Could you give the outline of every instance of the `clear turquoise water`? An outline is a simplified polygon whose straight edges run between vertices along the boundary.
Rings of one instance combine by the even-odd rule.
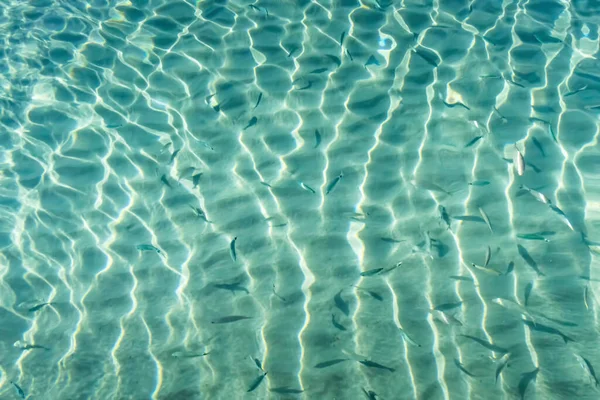
[[[599,395],[587,364],[600,369],[597,292],[600,247],[599,44],[600,5],[589,1],[325,1],[201,1],[0,0],[0,169],[1,399],[341,399],[393,399],[596,399]],[[524,171],[519,171],[517,149],[523,157]]]

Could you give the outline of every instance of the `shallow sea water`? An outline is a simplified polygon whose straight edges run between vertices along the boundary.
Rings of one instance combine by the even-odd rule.
[[[599,335],[600,176],[599,117],[600,112],[599,5],[592,1],[437,1],[357,0],[307,1],[0,0],[0,297],[0,399],[60,399],[598,399],[594,367],[600,371]]]

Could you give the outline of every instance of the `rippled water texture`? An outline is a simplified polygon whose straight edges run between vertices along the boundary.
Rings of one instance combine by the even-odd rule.
[[[0,192],[0,347],[0,398],[75,399],[598,399],[595,372],[600,370],[597,290],[600,247],[600,170],[598,116],[600,112],[599,5],[595,1],[337,0],[201,1],[165,0],[0,0]]]

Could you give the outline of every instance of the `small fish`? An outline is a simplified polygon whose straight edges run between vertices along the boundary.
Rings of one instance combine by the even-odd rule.
[[[493,344],[485,340],[472,336],[468,335],[461,334],[457,336],[462,336],[470,339],[476,342],[490,350],[498,353],[505,354],[509,352],[508,350],[499,346]]]
[[[576,356],[582,367],[589,375],[591,380],[593,380],[595,384],[595,386],[599,386],[599,381],[595,373],[595,371],[592,365],[589,360],[588,360],[584,357],[580,355],[576,355]]]
[[[471,110],[468,106],[461,102],[451,103],[445,102],[447,101],[442,101],[445,106],[449,108],[453,108],[458,106],[470,111]],[[465,147],[467,147],[466,145]]]
[[[322,138],[320,133],[318,129],[315,129],[315,144],[314,148],[316,148],[320,145]]]
[[[309,81],[307,85],[303,87],[298,89],[299,90],[306,90],[312,87],[312,81]]]
[[[485,261],[483,266],[486,267],[488,266],[491,259],[491,255],[492,253],[491,248],[488,244],[486,251]]]
[[[447,229],[451,230],[451,224],[450,217],[445,207],[441,205],[439,205],[438,208],[440,214],[440,218],[446,223],[447,227]]]
[[[418,55],[426,62],[435,68],[439,67],[439,62],[437,58],[437,56],[429,55],[431,54],[424,52],[426,51],[421,51],[413,48],[412,52]]]
[[[499,110],[494,106],[493,108],[494,110],[499,116],[502,121],[506,122],[509,120],[502,114],[501,114]]]
[[[537,263],[535,261],[528,252],[522,245],[518,244],[517,246],[519,255],[521,255],[521,256],[525,261],[537,274],[541,276],[545,276],[546,275],[542,273],[538,267]]]
[[[258,107],[262,99],[263,95],[263,94],[264,93],[260,92],[256,103],[253,109],[254,110]]]
[[[514,268],[514,264],[515,265],[513,261],[510,261],[507,267],[507,269],[505,273],[505,275],[507,275],[512,272],[513,272]]]
[[[213,324],[222,324],[234,322],[242,320],[251,319],[252,317],[237,315],[233,315],[231,316],[227,316],[219,318],[210,322]]]
[[[551,200],[546,196],[540,192],[530,188],[525,185],[519,185],[519,189],[525,190],[526,191],[532,195],[535,199],[544,204],[551,206],[552,204]]]
[[[189,205],[190,207],[194,212],[197,217],[201,218],[207,222],[211,222],[209,221],[208,221],[204,212],[201,208],[190,205]]]
[[[520,397],[521,400],[523,400],[528,386],[531,381],[535,381],[537,375],[539,371],[539,368],[536,368],[536,369],[530,372],[524,373],[521,375],[521,378],[518,385],[518,389]]]
[[[463,276],[451,275],[450,278],[456,280],[464,281],[469,282],[473,282],[473,278],[465,276]]]
[[[275,296],[284,302],[288,301],[283,297],[278,294],[275,289],[275,284],[273,284],[272,287],[272,291]]]
[[[393,368],[388,367],[372,361],[366,360],[357,361],[360,363],[368,367],[373,368],[383,369],[388,371],[393,372],[396,370]]]
[[[415,341],[401,328],[399,328],[400,333],[405,340],[410,344],[416,347],[422,347],[420,344]]]
[[[267,374],[267,372],[265,372],[265,373],[256,378],[252,383],[247,391],[247,392],[251,392],[255,390],[261,383],[263,381]]]
[[[292,54],[297,50],[298,50],[298,47],[295,46],[293,47],[289,50],[287,57],[289,57],[287,58],[291,57]]]
[[[497,383],[499,377],[504,368],[507,366],[509,360],[510,354],[511,353],[506,353],[500,358],[499,363],[496,369],[495,374],[495,382]]]
[[[471,377],[475,377],[477,376],[473,374],[467,370],[457,358],[454,358],[454,362],[455,364],[462,372]]]
[[[483,138],[483,136],[479,135],[481,136],[477,136],[468,142],[464,147],[465,148],[471,147],[472,146],[478,142],[479,140]]]
[[[344,301],[341,295],[343,290],[342,288],[336,295],[334,298],[334,302],[337,308],[341,310],[344,315],[349,316],[349,307],[348,303]]]
[[[148,244],[140,244],[135,247],[140,251],[153,251],[159,254],[161,253],[161,250],[152,245]]]
[[[193,352],[178,351],[171,353],[171,356],[177,358],[194,358],[201,357],[205,356],[209,354],[209,352]]]
[[[383,297],[376,292],[356,286],[352,286],[360,290],[365,292],[370,296],[375,299],[379,301],[383,301]]]
[[[374,65],[379,66],[380,64],[380,63],[372,54],[365,63],[364,66],[365,68],[370,65]]]
[[[407,240],[401,240],[395,239],[391,237],[381,237],[380,239],[385,242],[390,243],[400,243],[405,241]]]
[[[46,306],[54,304],[55,303],[47,302],[46,303],[42,303],[34,306],[28,309],[30,310],[27,311],[31,312],[35,312],[41,309]]]
[[[213,284],[214,287],[221,289],[228,290],[232,292],[234,295],[236,291],[245,292],[243,293],[249,294],[249,290],[238,283],[235,283],[231,284]]]
[[[500,276],[503,274],[502,273],[494,269],[486,267],[480,266],[474,263],[471,263],[471,267],[472,267],[478,270],[486,273],[492,275],[496,276]]]
[[[532,137],[532,140],[534,144],[542,156],[542,157],[546,157],[545,152],[542,145],[541,144],[535,137]]]
[[[252,359],[256,366],[262,371],[264,371],[262,367],[262,365],[261,361],[257,358],[254,358]]]
[[[343,31],[340,37],[340,46],[343,46],[344,39],[346,34],[346,31]]]
[[[169,142],[165,144],[162,148],[160,152],[161,154],[165,151],[169,149],[168,148],[172,145],[172,142]]]
[[[441,311],[448,311],[462,306],[463,302],[461,301],[458,302],[448,303],[441,304],[435,307],[434,306],[434,310]]]
[[[488,227],[491,233],[494,234],[493,229],[489,218],[485,211],[480,207],[478,208],[481,215],[481,216]]]
[[[233,261],[236,262],[237,260],[237,255],[236,251],[235,246],[237,239],[237,235],[230,243],[230,254]]]
[[[321,67],[323,68],[318,68],[313,70],[308,73],[310,74],[319,74],[325,72],[327,72],[329,69],[326,67]]]
[[[245,130],[257,124],[258,119],[255,116],[251,118],[246,126],[242,129]]]
[[[523,176],[525,169],[525,163],[524,158],[522,154],[519,150],[515,144],[515,148],[516,152],[514,155],[513,160],[513,165],[514,163],[516,169],[519,176]]]
[[[475,216],[463,215],[461,216],[453,216],[450,218],[457,220],[468,222],[478,222],[485,223],[485,220],[482,218],[478,216]]]
[[[343,173],[340,173],[336,178],[327,185],[326,190],[326,195],[330,194],[334,189],[338,183],[343,177]]]
[[[550,240],[541,235],[537,233],[528,233],[526,234],[517,234],[516,237],[521,239],[528,240],[539,240],[547,242],[550,242]]]
[[[438,310],[430,310],[433,316],[442,322],[447,325],[451,325],[454,324],[459,326],[463,325],[461,321],[460,321],[452,315]]]
[[[588,87],[588,85],[586,84],[580,88],[569,92],[564,95],[563,94],[563,98],[565,98],[574,95],[587,89]]]
[[[552,210],[559,215],[571,230],[575,231],[574,227],[573,226],[568,218],[564,212],[556,206],[552,205],[549,205]]]
[[[316,191],[309,186],[302,182],[300,182],[300,186],[304,189],[314,194],[316,194]]]
[[[586,310],[589,310],[588,296],[589,290],[589,288],[587,284],[584,288],[584,292],[583,296],[584,300],[584,304],[586,308]]]
[[[524,290],[524,306],[527,307],[529,298],[531,294],[531,292],[533,288],[533,282],[529,282],[526,286]]]
[[[168,180],[165,173],[161,177],[161,182],[167,186],[172,189],[172,187]]]
[[[363,272],[362,271],[360,275],[364,277],[368,277],[373,276],[380,273],[382,270],[383,272],[383,268],[375,268]]]
[[[564,341],[566,345],[569,341],[574,342],[574,339],[564,334],[558,330],[552,327],[547,326],[536,322],[524,319],[523,322],[531,330],[550,334],[554,334],[560,336]]]
[[[303,390],[299,389],[295,389],[284,386],[286,387],[269,388],[269,391],[274,393],[283,394],[298,394],[303,393]]]
[[[444,193],[448,195],[451,195],[452,193],[448,191],[433,183],[422,181],[411,180],[411,184],[415,186],[416,187],[424,189],[429,191],[438,192]]]
[[[332,360],[331,360],[323,362],[316,364],[314,368],[319,368],[319,369],[328,367],[345,361],[348,361],[348,359],[334,359]]]
[[[26,397],[25,393],[21,387],[19,385],[12,381],[9,382],[15,387],[15,388],[17,392],[22,399],[25,399]]]
[[[345,50],[347,51],[345,51],[348,56],[349,57],[352,62],[353,60],[353,59],[352,55],[348,49]]]
[[[195,167],[188,167],[180,171],[178,179],[178,183],[179,182],[184,178],[186,178],[190,176],[193,176],[193,174],[196,169]]]
[[[338,323],[335,319],[335,317],[333,313],[332,316],[332,323],[336,329],[343,331],[346,331],[346,328],[342,325]]]
[[[325,57],[326,57],[330,60],[335,64],[336,64],[336,67],[339,67],[341,64],[341,59],[340,61],[339,57],[329,54],[325,55]]]
[[[516,82],[513,80],[509,78],[506,78],[505,81],[507,81],[509,83],[513,84],[513,85],[521,88],[525,88],[525,86],[521,84]]]
[[[369,390],[368,392],[365,388],[362,388],[363,393],[364,393],[368,400],[377,400],[377,394],[373,391]]]
[[[193,189],[194,188],[196,188],[199,184],[200,179],[202,175],[202,173],[199,173],[192,176]]]
[[[41,349],[46,350],[50,350],[50,348],[45,347],[45,346],[33,344],[25,344],[22,346],[18,347],[19,349],[24,350]]]
[[[176,157],[180,151],[182,149],[178,149],[173,152],[167,165],[171,165],[174,161]]]

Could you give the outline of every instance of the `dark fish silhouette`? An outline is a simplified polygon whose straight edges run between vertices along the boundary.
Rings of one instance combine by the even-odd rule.
[[[340,173],[336,178],[327,185],[326,190],[326,195],[330,194],[334,189],[338,183],[343,177],[343,173]]]
[[[25,393],[21,387],[19,385],[12,381],[9,382],[15,387],[15,388],[17,392],[22,399],[25,399],[26,397]]]
[[[531,282],[527,284],[524,291],[524,306],[527,307],[529,298],[531,294],[531,292],[533,288],[533,282]]]
[[[167,186],[172,189],[172,187],[168,180],[165,173],[161,177],[161,182]]]
[[[530,382],[536,380],[536,377],[539,371],[539,368],[536,368],[536,369],[530,372],[524,373],[521,375],[521,378],[518,385],[518,390],[521,400],[523,400],[525,395],[526,390]]]
[[[361,272],[360,276],[367,277],[373,276],[380,273],[382,270],[383,272],[383,268],[375,268],[365,271]]]
[[[459,335],[470,339],[476,342],[490,350],[498,353],[505,354],[509,352],[508,350],[499,346],[493,344],[487,341],[473,336],[467,335],[461,335],[463,334]]]
[[[238,283],[234,283],[232,284],[214,284],[213,286],[217,288],[222,289],[228,290],[232,292],[234,295],[236,291],[245,292],[246,294],[250,294],[249,293],[248,289],[242,286]]]
[[[477,136],[467,143],[464,147],[467,148],[472,146],[478,142],[479,140],[483,138],[483,136],[479,135],[481,136]]]
[[[258,97],[258,99],[253,109],[253,110],[257,108],[259,105],[262,99],[263,95],[263,94],[261,91]]]
[[[478,222],[485,223],[485,220],[481,217],[477,216],[473,216],[464,215],[460,216],[453,216],[452,219],[469,222]]]
[[[315,367],[315,368],[319,368],[319,369],[328,367],[345,361],[348,361],[348,359],[335,359],[331,360],[316,364]]]
[[[246,127],[243,128],[243,130],[245,130],[257,124],[258,119],[256,118],[258,117],[252,117],[249,121]]]
[[[303,393],[303,390],[299,389],[295,389],[284,386],[286,387],[269,388],[269,391],[274,393],[285,394],[298,394]]]
[[[221,324],[234,322],[242,320],[251,319],[252,317],[237,315],[231,315],[233,316],[228,316],[219,318],[210,322],[213,324]]]
[[[334,302],[337,308],[341,310],[346,316],[349,316],[349,307],[348,303],[344,301],[341,295],[343,290],[343,289],[338,292],[334,298]]]
[[[335,317],[333,313],[332,315],[332,323],[334,326],[336,328],[342,331],[346,331],[346,328],[342,325],[338,323],[335,319]]]
[[[518,244],[517,246],[519,255],[521,255],[521,256],[525,261],[537,274],[541,276],[546,276],[539,269],[537,263],[536,263],[528,252],[522,245]]]
[[[321,141],[321,135],[318,129],[315,129],[315,144],[314,148],[316,148],[320,145]]]
[[[237,254],[236,251],[235,246],[237,239],[237,237],[233,237],[235,238],[230,242],[230,254],[233,261],[236,262],[237,258]]]
[[[387,370],[394,373],[395,369],[388,367],[372,361],[367,360],[363,360],[358,362],[368,367]]]
[[[200,180],[200,178],[202,175],[202,173],[199,173],[192,176],[193,189],[194,187],[195,189],[198,185]]]
[[[48,305],[52,305],[54,303],[48,302],[44,303],[42,303],[34,306],[29,309],[28,311],[31,312],[35,312],[39,310]]]
[[[266,376],[267,374],[267,372],[265,372],[265,373],[256,378],[252,383],[247,391],[247,392],[251,392],[255,390],[262,382]]]
[[[461,306],[463,302],[461,301],[458,302],[441,304],[435,307],[434,310],[441,311],[446,311],[451,310],[455,308],[457,308]]]
[[[545,333],[559,335],[564,341],[566,345],[569,341],[574,342],[574,339],[564,334],[555,328],[544,325],[527,320],[523,320],[523,323],[528,326],[529,329],[532,330]]]
[[[532,137],[532,140],[534,144],[535,145],[542,156],[545,157],[545,152],[540,142],[534,137]]]
[[[457,358],[455,358],[454,361],[455,364],[462,372],[471,377],[475,377],[477,376],[473,374],[467,370]]]

